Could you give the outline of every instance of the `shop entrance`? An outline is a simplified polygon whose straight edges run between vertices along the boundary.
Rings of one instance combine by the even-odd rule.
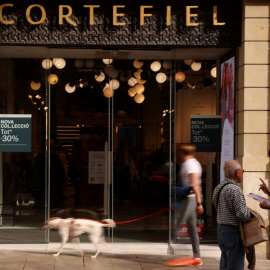
[[[42,224],[46,218],[56,216],[65,218],[76,217],[101,220],[107,218],[113,218],[117,223],[116,228],[105,232],[109,241],[118,242],[166,242],[173,241],[174,222],[168,207],[174,199],[170,191],[171,185],[175,183],[175,173],[171,166],[175,159],[173,149],[175,143],[190,142],[190,130],[189,123],[190,115],[216,115],[216,90],[215,79],[210,73],[218,56],[210,53],[212,60],[200,60],[197,68],[191,67],[191,62],[184,61],[185,55],[176,50],[114,50],[46,49],[38,50],[22,49],[26,56],[13,58],[7,55],[1,63],[4,84],[1,91],[1,114],[32,114],[31,152],[24,153],[12,152],[2,153],[3,165],[3,191],[4,189],[1,232],[6,235],[17,228],[17,235],[6,241],[14,242],[18,240],[34,242],[47,241],[53,242],[60,241],[56,232],[45,233],[41,229]],[[206,153],[200,153],[199,158],[206,173]],[[21,230],[31,230],[31,239],[25,234]],[[206,187],[204,175],[203,184],[204,192]],[[204,217],[200,217],[203,223],[207,221]]]
[[[174,106],[173,102],[173,85],[172,78],[174,61],[171,52],[166,52],[169,58],[160,59],[154,51],[147,54],[143,51],[101,51],[94,52],[94,58],[72,58],[66,59],[65,78],[59,77],[58,83],[51,86],[51,99],[52,105],[51,114],[50,137],[55,138],[57,142],[67,154],[67,160],[68,184],[65,188],[64,198],[58,206],[51,200],[51,212],[59,216],[59,212],[70,216],[94,219],[113,218],[117,223],[116,228],[107,235],[115,242],[136,242],[140,241],[159,242],[167,242],[169,238],[169,212],[167,208],[169,204],[170,177],[169,164],[171,157],[172,131]],[[59,91],[59,82],[62,86]],[[75,90],[71,89],[75,84]]]

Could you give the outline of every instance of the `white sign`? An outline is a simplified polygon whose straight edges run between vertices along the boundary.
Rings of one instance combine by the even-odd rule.
[[[89,151],[88,156],[88,183],[91,184],[102,184],[104,183],[105,169],[105,156],[104,151]]]

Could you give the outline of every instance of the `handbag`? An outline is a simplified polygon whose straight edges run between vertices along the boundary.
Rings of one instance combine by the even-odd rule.
[[[254,216],[249,221],[245,222],[242,223],[242,238],[244,246],[247,247],[253,246],[265,241],[268,241],[268,238],[264,224],[261,223],[263,222],[259,222],[258,218]]]
[[[177,197],[177,199],[179,199],[180,200],[185,198],[189,195],[192,188],[191,186],[187,187],[179,186],[175,186],[177,187],[173,187],[173,189]]]
[[[180,175],[179,177],[180,168],[178,164],[176,164],[176,174],[178,177],[178,185],[172,187],[172,191],[175,193],[177,202],[178,201],[182,201],[181,200],[186,198],[190,193],[192,189],[192,187],[191,186],[187,187],[182,186],[182,183]]]

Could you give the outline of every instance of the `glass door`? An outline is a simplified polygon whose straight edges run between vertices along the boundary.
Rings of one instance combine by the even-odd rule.
[[[59,77],[58,82],[51,86],[51,102],[50,125],[51,158],[64,157],[64,168],[59,171],[61,161],[50,162],[50,193],[50,215],[54,216],[96,219],[113,218],[117,224],[116,228],[107,231],[108,240],[116,242],[168,242],[169,238],[170,223],[169,212],[171,147],[173,140],[174,106],[173,96],[174,74],[173,67],[174,52],[138,51],[73,50],[69,57],[65,57],[66,65],[62,70],[52,67],[51,72]],[[51,59],[65,55],[65,51],[50,49]],[[66,180],[58,183],[60,177],[55,175],[56,169],[58,174],[62,171],[63,180],[66,170]],[[53,232],[49,241],[54,241],[57,236]],[[54,195],[57,190],[62,192]],[[55,190],[52,185],[58,185]]]
[[[128,51],[116,51],[114,55],[114,65],[119,72],[120,87],[114,91],[112,111],[113,143],[112,147],[114,155],[113,159],[112,204],[112,216],[117,225],[113,232],[113,242],[168,242],[170,227],[170,210],[169,212],[171,171],[171,147],[173,142],[174,108],[173,92],[174,76],[174,51],[159,52],[153,51]]]

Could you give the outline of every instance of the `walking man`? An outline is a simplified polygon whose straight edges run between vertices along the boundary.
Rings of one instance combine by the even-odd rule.
[[[195,158],[196,146],[191,144],[182,144],[176,146],[176,155],[177,161],[181,166],[181,170],[180,170],[182,186],[186,188],[190,187],[190,191],[189,195],[185,198],[181,200],[180,207],[176,210],[178,217],[176,227],[179,228],[181,224],[186,223],[190,234],[193,253],[193,255],[189,257],[181,258],[166,262],[165,264],[170,266],[191,265],[202,265],[202,260],[200,256],[199,237],[197,230],[197,214],[199,215],[203,214],[204,210],[202,205],[201,186],[201,179],[202,169],[201,165],[197,159]]]
[[[239,226],[241,221],[245,222],[250,220],[250,213],[247,208],[244,196],[242,191],[238,185],[242,181],[244,172],[238,161],[234,160],[230,160],[224,164],[224,172],[225,178],[215,189],[213,195],[213,203],[217,211],[218,235],[218,243],[221,251],[220,270],[244,270],[244,258],[243,244]]]

